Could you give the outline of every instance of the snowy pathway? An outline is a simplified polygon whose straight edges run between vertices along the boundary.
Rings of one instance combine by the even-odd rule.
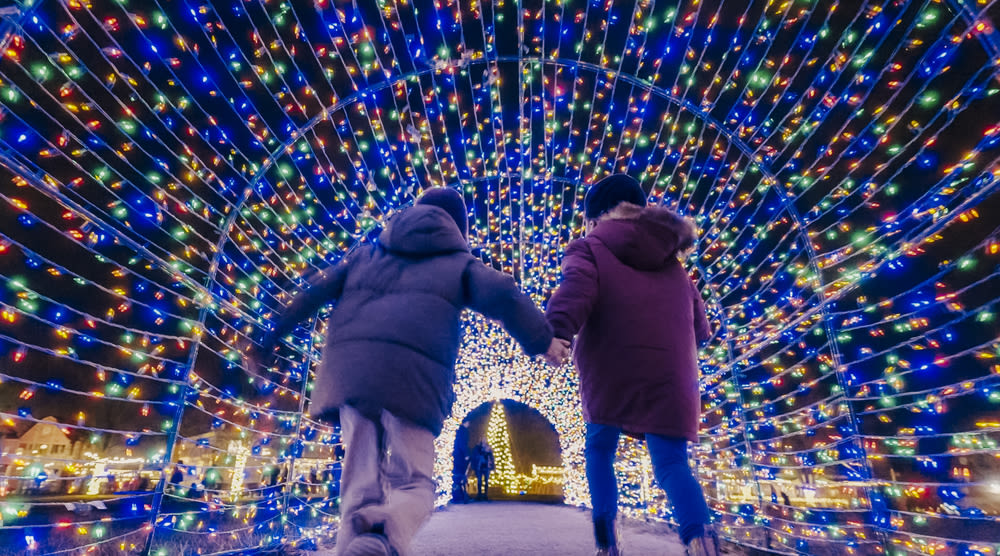
[[[492,502],[448,506],[435,512],[413,542],[412,556],[591,556],[594,552],[589,511],[575,507],[517,502]],[[664,524],[628,521],[622,529],[622,545],[624,556],[657,555],[684,555],[684,550],[677,536]],[[315,553],[318,556],[332,556],[332,550]]]

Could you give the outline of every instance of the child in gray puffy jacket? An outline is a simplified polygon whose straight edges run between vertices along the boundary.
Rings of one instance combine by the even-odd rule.
[[[282,310],[272,331],[264,338],[259,353],[270,354],[276,341],[328,303],[337,302],[328,319],[326,340],[312,393],[310,413],[317,418],[340,423],[345,450],[341,488],[341,522],[336,548],[338,556],[404,554],[414,535],[433,510],[434,437],[440,432],[454,401],[455,364],[461,341],[461,312],[467,307],[500,321],[529,355],[545,354],[551,361],[566,357],[568,343],[556,340],[542,313],[509,276],[488,267],[470,252],[467,240],[467,214],[462,196],[453,189],[437,188],[426,191],[415,205],[393,216],[374,244],[356,248],[340,263],[311,279],[308,286]]]

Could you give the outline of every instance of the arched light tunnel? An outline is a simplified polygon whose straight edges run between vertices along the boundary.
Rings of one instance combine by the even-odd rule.
[[[171,554],[195,547],[203,553],[320,542],[336,530],[340,446],[336,429],[309,416],[311,373],[324,337],[321,317],[287,337],[270,369],[246,369],[240,356],[312,270],[337,262],[429,186],[462,191],[470,213],[470,243],[485,263],[512,274],[542,307],[558,282],[561,253],[581,231],[585,188],[608,173],[626,172],[640,180],[651,202],[672,207],[697,221],[699,244],[687,263],[707,302],[715,335],[701,353],[703,432],[693,454],[720,533],[734,543],[799,554],[995,554],[1000,548],[1000,375],[997,321],[1000,102],[998,4],[990,0],[885,2],[549,1],[254,0],[246,2],[39,0],[0,3],[0,212],[0,414],[3,420],[0,536],[11,553],[89,550]],[[470,315],[458,369],[454,415],[438,440],[437,476],[442,503],[450,492],[452,447],[460,418],[486,402],[508,398],[534,408],[555,426],[561,445],[567,503],[589,503],[582,468],[582,422],[573,368],[551,369],[526,357],[498,326]],[[627,440],[618,454],[623,510],[631,516],[671,519],[664,498],[651,486],[644,446]]]

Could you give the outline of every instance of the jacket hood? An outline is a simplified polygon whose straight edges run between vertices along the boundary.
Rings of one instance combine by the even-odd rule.
[[[407,256],[428,256],[457,251],[468,251],[469,247],[451,216],[444,209],[430,205],[413,205],[391,218],[379,236],[379,241],[388,251]]]
[[[647,271],[660,269],[677,260],[678,252],[693,246],[697,233],[693,223],[669,209],[661,207],[650,207],[642,208],[635,205],[621,204],[613,210],[608,218],[601,220],[590,235],[604,244],[621,262],[635,269]]]

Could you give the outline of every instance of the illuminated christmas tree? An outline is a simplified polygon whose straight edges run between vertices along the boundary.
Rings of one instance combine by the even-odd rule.
[[[517,485],[513,463],[506,414],[502,403],[494,402],[487,428],[487,441],[494,452],[495,468],[491,478],[491,485],[502,488],[504,492],[509,494],[516,491]]]

